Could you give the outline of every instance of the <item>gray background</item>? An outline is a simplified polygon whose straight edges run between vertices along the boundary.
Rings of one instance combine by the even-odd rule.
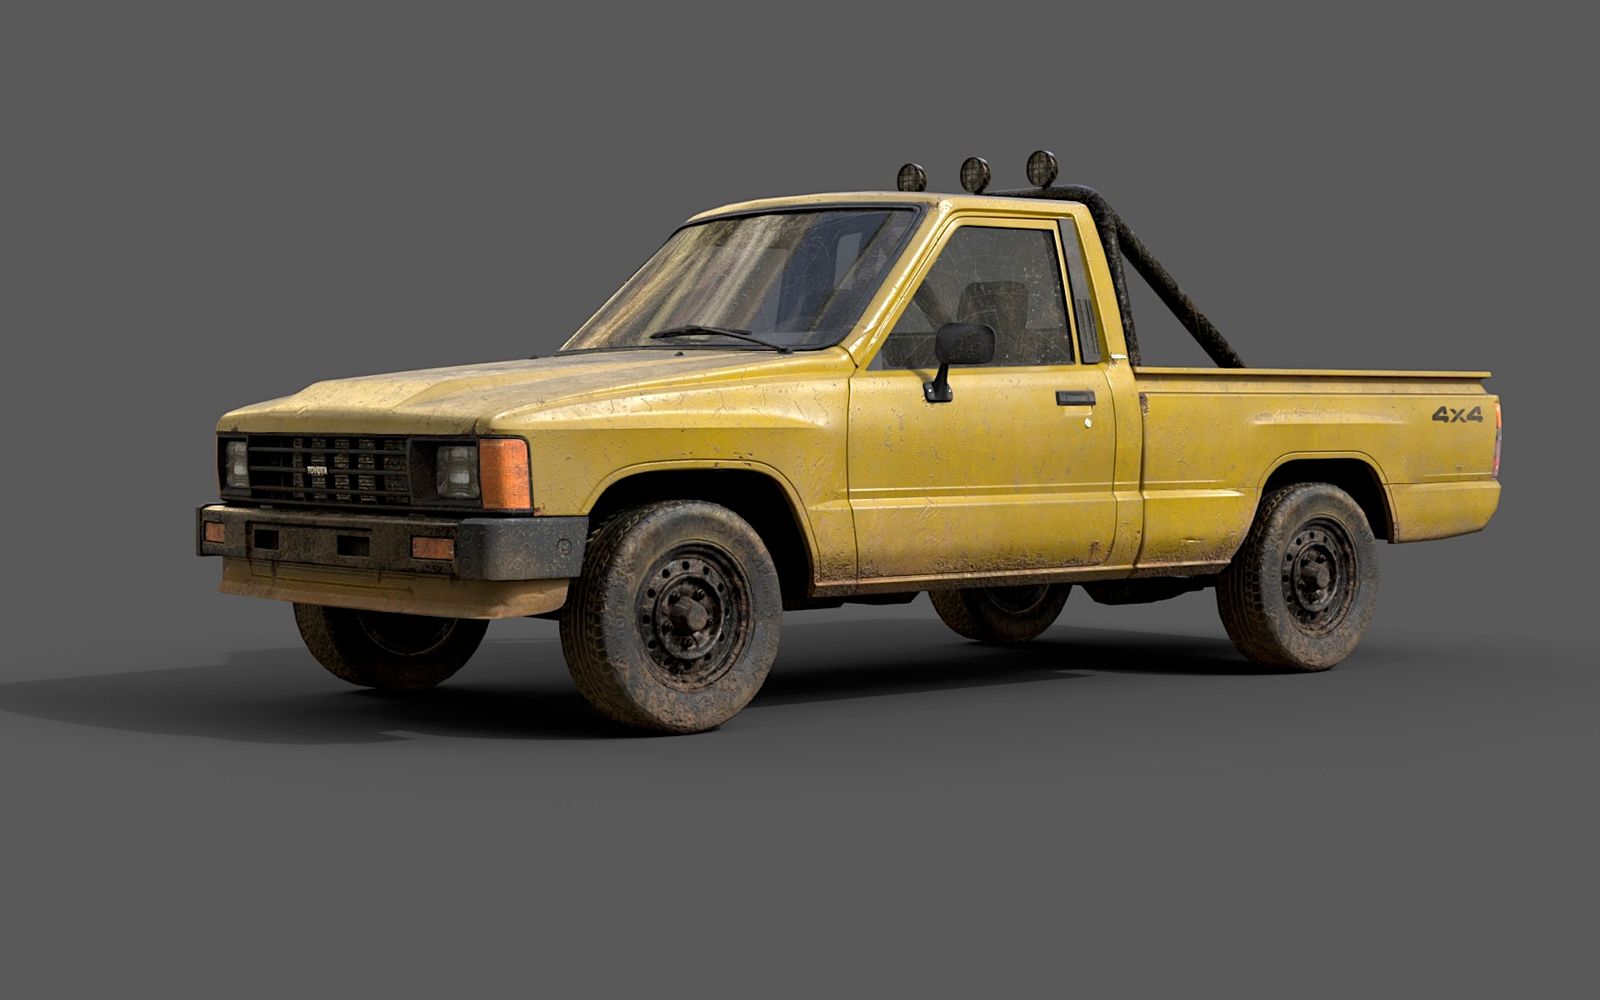
[[[492,991],[640,987],[752,995],[847,990],[1006,996],[1061,983],[1107,995],[1588,995],[1593,988],[1596,648],[1589,618],[1592,333],[1593,75],[1585,28],[1530,5],[1436,16],[1347,6],[1094,14],[1000,6],[688,10],[558,9],[11,5],[0,22],[3,199],[6,642],[0,688],[0,982],[32,996],[146,982],[174,995]],[[681,740],[624,736],[597,722],[569,686],[549,622],[503,622],[464,674],[429,696],[399,701],[340,687],[301,650],[285,606],[216,595],[217,564],[192,558],[192,506],[213,496],[211,426],[221,411],[326,377],[549,352],[689,213],[729,201],[779,193],[883,188],[913,158],[947,191],[965,155],[987,155],[1005,187],[1036,145],[1058,152],[1065,178],[1100,186],[1252,364],[1493,369],[1507,412],[1504,506],[1487,533],[1440,544],[1384,548],[1381,612],[1358,654],[1325,676],[1258,675],[1230,650],[1208,593],[1145,608],[1103,609],[1077,594],[1056,628],[1023,651],[973,647],[945,632],[926,605],[792,615],[768,691],[720,732]],[[1139,324],[1151,362],[1200,358],[1143,298]]]

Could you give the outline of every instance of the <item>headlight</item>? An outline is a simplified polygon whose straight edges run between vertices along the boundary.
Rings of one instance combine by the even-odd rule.
[[[244,489],[249,487],[249,468],[247,442],[243,440],[231,440],[226,442],[225,459],[226,466],[225,487],[231,489]]]
[[[476,446],[460,446],[452,445],[439,447],[436,457],[436,493],[440,498],[459,500],[477,499],[480,495],[478,468],[478,450]]]

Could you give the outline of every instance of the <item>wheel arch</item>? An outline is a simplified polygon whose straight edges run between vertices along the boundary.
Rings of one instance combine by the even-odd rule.
[[[592,531],[620,511],[646,504],[670,500],[701,500],[726,507],[748,522],[768,549],[777,570],[786,608],[805,600],[815,579],[816,544],[796,491],[776,470],[755,463],[704,465],[661,463],[622,469],[602,485],[587,507]]]
[[[1278,488],[1301,483],[1324,482],[1337,487],[1350,495],[1366,516],[1375,536],[1393,542],[1393,512],[1385,481],[1375,462],[1367,455],[1356,453],[1325,454],[1313,453],[1283,456],[1263,479],[1258,493],[1257,510],[1261,500]]]

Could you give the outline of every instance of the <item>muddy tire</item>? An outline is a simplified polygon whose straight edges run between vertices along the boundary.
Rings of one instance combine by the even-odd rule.
[[[667,501],[624,511],[606,522],[589,541],[581,576],[574,581],[560,617],[560,637],[568,667],[579,691],[601,714],[626,725],[665,732],[690,733],[714,729],[742,710],[762,686],[777,653],[782,614],[780,582],[769,552],[749,524],[727,508],[701,501]]]
[[[940,618],[957,634],[982,642],[1005,643],[1031,640],[1046,630],[1057,620],[1071,591],[1071,584],[1043,584],[1034,586],[972,588],[957,590],[932,591],[929,596]]]
[[[1247,538],[1217,583],[1218,610],[1231,641],[1246,658],[1261,665],[1304,671],[1325,671],[1351,654],[1368,626],[1376,604],[1378,576],[1375,539],[1365,514],[1347,493],[1329,484],[1309,483],[1279,488],[1264,498]]]
[[[486,620],[441,618],[310,605],[295,603],[294,618],[308,650],[330,673],[351,684],[387,691],[419,691],[435,686],[458,671],[478,649],[488,624]]]

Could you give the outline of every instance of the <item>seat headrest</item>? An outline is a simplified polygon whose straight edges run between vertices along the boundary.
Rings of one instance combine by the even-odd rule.
[[[1016,281],[969,282],[961,294],[956,318],[961,322],[983,323],[993,328],[997,335],[1018,334],[1027,330],[1029,307],[1028,289],[1024,283]]]

